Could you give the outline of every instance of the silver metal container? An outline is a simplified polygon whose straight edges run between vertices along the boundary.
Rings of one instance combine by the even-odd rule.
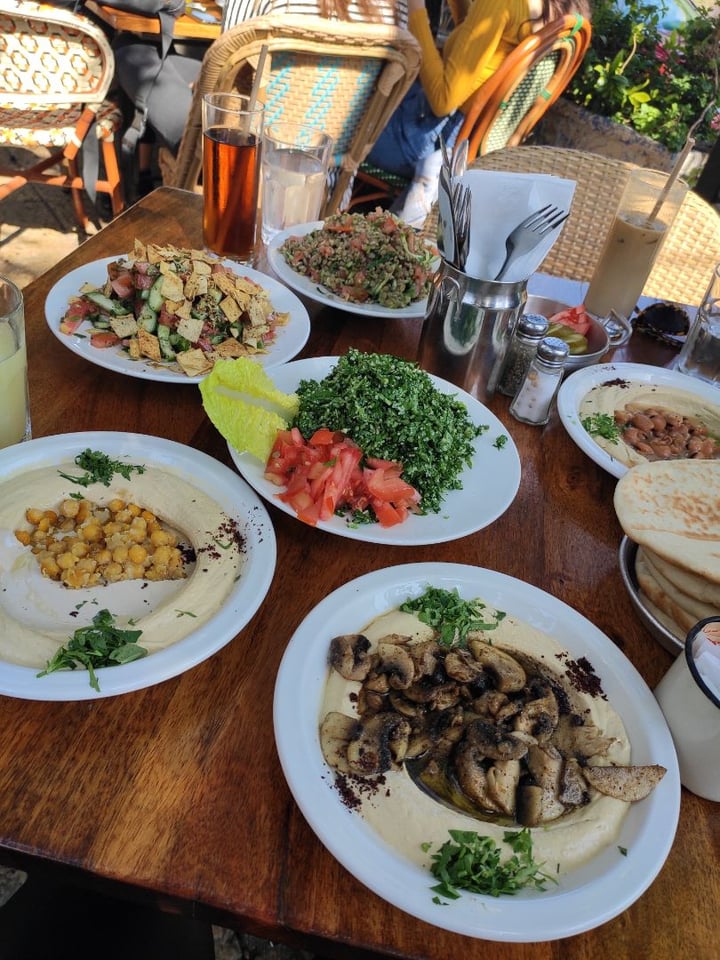
[[[527,281],[510,283],[481,280],[467,276],[443,260],[434,278],[428,301],[419,350],[419,363],[423,369],[455,384],[481,401],[489,399],[494,393],[511,336],[527,299]]]

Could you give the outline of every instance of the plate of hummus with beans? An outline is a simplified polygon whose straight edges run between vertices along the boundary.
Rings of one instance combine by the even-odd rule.
[[[688,459],[720,460],[720,392],[717,387],[671,369],[635,363],[609,363],[576,371],[564,381],[559,391],[557,403],[559,416],[572,439],[595,462],[617,478],[621,477],[633,466],[650,461]]]
[[[679,815],[680,783],[673,741],[651,691],[619,649],[575,610],[534,586],[491,570],[461,564],[428,562],[386,567],[344,584],[319,604],[301,624],[286,649],[277,677],[274,702],[275,739],[284,773],[300,810],[325,846],[358,880],[399,909],[441,928],[464,935],[500,941],[539,942],[575,935],[604,923],[625,910],[652,884],[671,847]]]
[[[0,452],[0,694],[34,700],[83,700],[131,692],[176,676],[214,654],[242,629],[263,601],[272,580],[276,556],[274,531],[262,502],[235,473],[211,457],[173,441],[131,433],[89,432],[35,439]]]

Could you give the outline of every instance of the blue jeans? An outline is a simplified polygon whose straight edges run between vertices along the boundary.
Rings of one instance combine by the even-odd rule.
[[[462,115],[458,110],[448,116],[438,117],[432,112],[420,82],[416,79],[390,119],[367,158],[369,162],[382,169],[410,179],[414,176],[416,164],[438,149],[441,133],[449,147],[452,145],[462,122]]]

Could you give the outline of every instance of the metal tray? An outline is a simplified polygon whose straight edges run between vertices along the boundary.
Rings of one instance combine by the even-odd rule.
[[[639,589],[635,571],[635,561],[638,547],[636,543],[624,536],[621,542],[619,550],[619,563],[621,574],[632,604],[642,623],[658,642],[670,653],[676,654],[683,650],[685,638],[679,627],[671,627],[668,617],[660,621],[659,616],[663,616],[660,612],[650,608],[649,602]]]

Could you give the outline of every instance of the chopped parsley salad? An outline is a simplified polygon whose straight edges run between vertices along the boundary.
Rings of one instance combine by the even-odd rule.
[[[279,488],[278,498],[294,510],[299,519],[313,525],[340,515],[348,524],[377,523],[386,528],[402,522],[411,514],[440,513],[447,492],[462,489],[462,471],[472,466],[476,441],[490,426],[475,423],[461,399],[438,390],[430,376],[416,364],[391,355],[367,353],[351,348],[321,380],[301,380],[293,394],[281,392],[268,372],[250,359],[221,360],[199,385],[206,414],[234,450],[251,455],[263,464],[263,478]],[[499,451],[505,447],[502,433],[493,445]]]
[[[132,254],[108,264],[108,278],[100,288],[84,283],[78,296],[72,297],[60,324],[60,330],[67,335],[78,334],[83,323],[90,321],[90,345],[99,348],[121,348],[134,360],[148,360],[159,365],[173,363],[190,377],[208,374],[218,358],[231,358],[264,353],[276,339],[277,327],[288,322],[288,314],[274,310],[266,290],[249,278],[238,276],[215,257],[202,251],[136,242]]]
[[[288,237],[279,249],[289,267],[345,300],[357,303],[375,303],[388,308],[403,308],[427,296],[431,277],[435,270],[436,253],[418,233],[391,213],[379,209],[366,214],[339,213],[327,218],[322,227],[302,236]]]

